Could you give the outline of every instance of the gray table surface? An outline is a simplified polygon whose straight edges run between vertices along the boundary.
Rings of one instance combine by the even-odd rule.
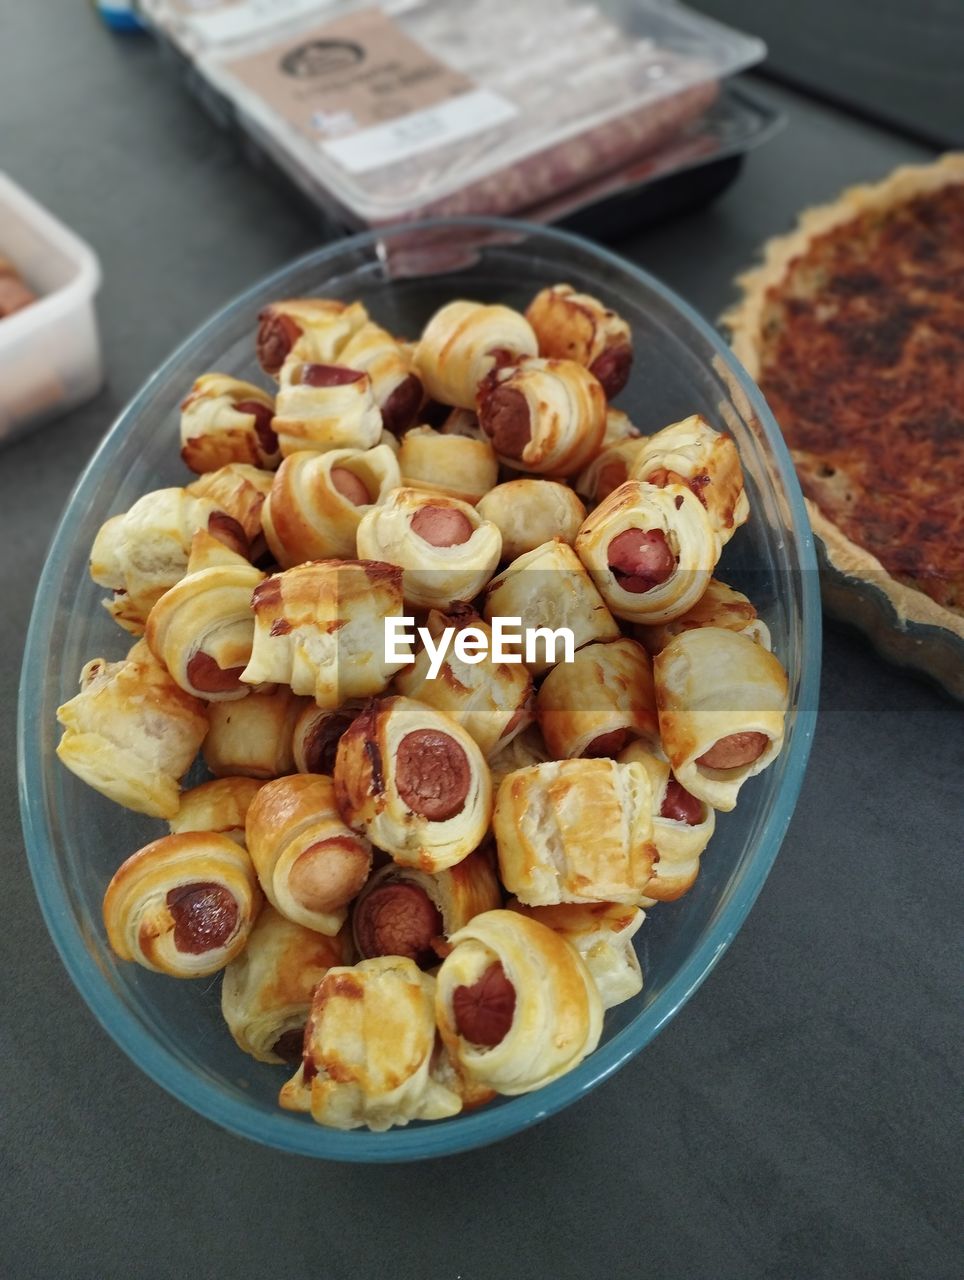
[[[832,628],[826,636],[821,718],[803,794],[775,869],[740,936],[700,992],[648,1050],[582,1103],[510,1142],[443,1162],[385,1169],[327,1165],[258,1148],[197,1117],[143,1076],[95,1023],[48,941],[24,861],[15,791],[14,705],[23,636],[46,546],[72,484],[114,415],[179,340],[249,282],[317,244],[311,221],[250,170],[234,144],[210,125],[172,79],[148,41],[112,39],[83,4],[8,4],[0,21],[0,164],[94,246],[106,273],[99,304],[109,383],[93,403],[0,452],[4,593],[0,619],[0,824],[4,883],[0,962],[4,983],[0,1118],[5,1146],[0,1271],[5,1277],[364,1276],[451,1280],[525,1276],[584,1277],[953,1277],[963,1272],[958,1203],[961,1182],[958,976],[952,977],[960,920],[962,734],[959,710],[937,691],[875,658],[862,641]],[[791,115],[788,131],[751,158],[739,183],[715,205],[618,246],[714,318],[731,296],[731,278],[766,236],[787,227],[796,209],[925,152],[790,94],[766,90]]]

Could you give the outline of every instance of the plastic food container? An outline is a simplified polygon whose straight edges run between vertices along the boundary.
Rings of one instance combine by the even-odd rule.
[[[32,425],[67,410],[91,397],[102,383],[101,357],[93,300],[101,278],[99,262],[91,249],[9,178],[0,171],[0,255],[10,259],[38,297],[36,302],[0,320],[0,443]]]

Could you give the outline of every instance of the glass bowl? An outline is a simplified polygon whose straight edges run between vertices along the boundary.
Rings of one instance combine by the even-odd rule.
[[[467,1150],[524,1129],[582,1097],[643,1048],[688,999],[732,941],[772,866],[798,797],[814,727],[820,656],[818,578],[809,526],[790,458],[765,401],[711,327],[665,286],[618,257],[569,234],[505,220],[466,219],[427,222],[344,240],[286,267],[233,301],[180,347],[120,416],[79,480],[55,536],[38,589],[26,645],[20,697],[19,760],[22,813],[31,870],[47,926],[73,980],[104,1028],[143,1070],[182,1101],[227,1129],[283,1150],[331,1159],[359,1161],[408,1160]],[[360,301],[392,332],[415,336],[436,306],[460,296],[524,306],[538,289],[560,280],[598,296],[625,316],[632,326],[637,354],[631,381],[617,402],[646,433],[697,411],[735,436],[742,458],[753,515],[726,550],[719,576],[749,593],[772,632],[775,650],[789,672],[791,702],[784,750],[773,766],[744,786],[737,810],[721,816],[696,885],[682,900],[654,908],[636,939],[646,982],[643,994],[607,1013],[601,1045],[578,1068],[543,1089],[456,1118],[378,1133],[325,1129],[276,1105],[287,1069],[257,1063],[237,1049],[220,1017],[218,981],[176,981],[117,960],[108,948],[101,920],[101,900],[109,878],[125,856],[166,831],[163,823],[124,810],[89,789],[56,761],[56,707],[75,693],[81,665],[93,656],[120,658],[130,642],[99,605],[104,592],[87,577],[87,554],[100,523],[152,489],[189,480],[178,456],[178,404],[197,375],[211,369],[262,381],[252,351],[257,312],[272,299],[312,293]]]

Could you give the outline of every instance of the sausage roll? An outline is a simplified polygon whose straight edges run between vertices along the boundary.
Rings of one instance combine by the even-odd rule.
[[[286,918],[332,937],[346,920],[348,903],[360,892],[370,872],[372,853],[369,842],[346,826],[339,816],[332,779],[323,775],[296,774],[263,784],[248,810],[246,822],[247,845],[266,899]]]
[[[251,659],[241,678],[246,684],[285,683],[297,694],[314,697],[319,706],[333,709],[352,697],[367,697],[381,692],[405,662],[387,663],[385,652],[385,618],[402,613],[402,570],[393,565],[371,560],[351,561],[325,560],[297,566],[264,580],[254,591],[255,634]]]
[[[285,568],[311,560],[330,558],[355,558],[357,526],[364,512],[401,484],[399,466],[392,449],[384,444],[368,450],[344,449],[321,453],[299,451],[286,458],[277,473],[261,517],[267,543],[278,564]]]
[[[180,689],[162,665],[155,658],[144,641],[137,642],[124,660],[112,663],[98,658],[87,663],[80,674],[80,693],[57,709],[57,718],[65,730],[56,751],[59,758],[68,769],[106,797],[137,812],[169,820],[178,813],[180,781],[193,762],[208,726],[203,703]]]
[[[436,312],[425,327],[415,351],[414,364],[426,391],[433,400],[464,409],[474,409],[477,389],[485,377],[495,368],[524,356],[535,356],[538,352],[537,339],[530,325],[520,313],[502,305],[488,305],[460,300],[451,302]]]
[[[209,472],[231,463],[243,463],[272,470],[281,461],[278,440],[272,428],[274,398],[254,384],[220,373],[207,373],[198,378],[181,406],[180,432],[182,445],[180,456],[189,469],[197,473]]]
[[[502,536],[502,556],[511,561],[556,537],[571,545],[586,515],[586,508],[573,490],[563,483],[545,479],[525,478],[506,482],[490,489],[477,503],[477,510],[482,518],[495,524]]]
[[[668,484],[687,485],[706,509],[721,549],[749,516],[749,508],[738,451],[731,436],[716,431],[698,414],[656,432],[647,440],[633,467],[632,478],[661,487]]]
[[[401,441],[398,461],[404,486],[430,493],[439,493],[474,504],[498,482],[498,462],[493,449],[487,440],[458,433],[445,433],[428,426],[418,426],[406,432]]]
[[[640,764],[620,764],[608,759],[569,759],[524,768],[506,776],[499,787],[493,820],[503,885],[527,905],[552,905],[564,902],[608,902],[635,904],[649,881],[656,852],[653,842],[652,794],[647,772]]]
[[[415,423],[424,398],[422,383],[413,369],[413,351],[405,344],[400,343],[378,325],[368,322],[356,330],[339,354],[338,363],[366,374],[370,379],[374,400],[380,411],[382,424],[387,432],[400,433]]]
[[[282,367],[277,397],[274,425],[283,457],[304,449],[319,452],[340,449],[367,449],[377,445],[382,431],[381,414],[375,401],[371,381],[366,373],[337,364],[305,363],[292,356]]]
[[[120,959],[135,962],[146,968],[180,978],[205,977],[220,970],[243,950],[263,900],[248,852],[227,836],[212,832],[185,832],[161,837],[129,857],[110,880],[103,903],[103,917],[110,946]]]
[[[187,692],[212,702],[236,700],[250,693],[250,687],[240,682],[240,676],[250,659],[255,621],[251,609],[251,594],[265,575],[204,531],[194,534],[187,574],[161,597],[148,616],[145,638],[153,653],[167,668],[175,682]]]
[[[641,908],[608,903],[562,904],[555,906],[529,907],[512,899],[507,907],[550,928],[566,940],[581,956],[596,985],[604,1010],[615,1006],[637,995],[643,988],[643,976],[632,940],[646,917]]]
[[[624,412],[608,406],[606,416],[606,426],[603,441],[603,448],[609,448],[623,442],[633,439],[640,439],[642,434],[639,429]]]
[[[550,671],[540,688],[536,701],[536,716],[552,758],[615,756],[631,739],[642,738],[655,745],[660,740],[651,659],[642,645],[627,637],[611,642],[589,644],[575,653],[573,663],[560,663]]]
[[[427,630],[437,642],[447,628],[453,628],[458,633],[473,632],[464,639],[474,642],[477,655],[483,660],[468,662],[460,658],[451,643],[435,677],[430,675],[431,659],[427,649],[419,652],[413,665],[400,673],[395,680],[395,688],[404,695],[432,706],[449,716],[469,732],[487,757],[503,747],[532,721],[533,684],[525,665],[497,662],[491,657],[492,643],[490,628],[467,606],[459,606],[447,613],[434,610],[428,614]]]
[[[486,620],[491,622],[494,617],[520,618],[523,631],[533,632],[541,628],[556,630],[563,627],[571,629],[575,650],[591,641],[619,638],[620,631],[602,598],[572,548],[558,537],[517,558],[490,583],[486,594],[484,611]],[[548,645],[539,643],[532,661],[526,663],[532,673],[538,675],[549,669],[563,655],[557,645],[554,658],[550,661]]]
[[[682,896],[694,883],[699,870],[700,856],[707,846],[715,828],[715,810],[708,804],[686,791],[674,777],[668,762],[641,742],[634,742],[618,755],[621,763],[637,762],[645,768],[651,782],[653,801],[653,839],[658,854],[651,877],[645,888],[641,903],[648,906],[657,901],[672,901]]]
[[[542,290],[533,300],[525,314],[538,339],[540,353],[545,356],[575,360],[591,371],[601,384],[608,398],[612,398],[624,388],[629,377],[633,359],[631,332],[628,323],[593,296],[576,292],[569,284],[559,284]]]
[[[465,729],[432,707],[405,697],[391,697],[372,702],[355,720],[339,742],[334,775],[338,807],[344,820],[401,864],[434,873],[455,865],[480,845],[488,829],[492,808],[490,775],[480,749]]]
[[[620,618],[651,625],[673,620],[692,608],[704,593],[719,555],[719,547],[705,510],[687,486],[672,485],[662,488],[630,480],[613,491],[587,518],[576,537],[575,550],[609,608]]]
[[[495,525],[480,518],[472,505],[441,494],[431,495],[402,487],[389,494],[383,502],[367,511],[359,523],[357,534],[358,556],[399,566],[403,571],[404,601],[418,608],[444,608],[454,601],[470,600],[485,587],[498,563],[501,552],[501,537]]]
[[[494,795],[506,775],[531,765],[543,763],[551,758],[537,723],[533,723],[509,740],[510,741],[489,759],[490,770]]]
[[[314,990],[330,968],[350,963],[350,944],[345,931],[330,938],[286,919],[269,905],[263,906],[242,953],[225,967],[221,992],[221,1010],[226,1023],[237,1045],[260,1062],[298,1064],[302,1057],[304,1034]]]
[[[573,476],[582,470],[600,450],[605,429],[606,402],[600,383],[575,361],[529,358],[492,372],[479,389],[477,402],[480,425],[502,461],[517,470],[559,477]]]
[[[707,626],[718,627],[742,633],[769,650],[772,646],[769,629],[757,615],[755,607],[746,596],[716,579],[710,579],[703,596],[690,610],[672,621],[659,626],[638,626],[635,632],[652,655],[659,653],[673,637],[684,631]]]
[[[451,1058],[470,1081],[509,1096],[534,1091],[574,1068],[596,1047],[602,1030],[602,1004],[595,984],[578,952],[552,929],[517,912],[499,909],[481,914],[451,936],[452,949],[437,974],[436,1017],[441,1036]]]
[[[365,700],[352,699],[336,709],[319,708],[314,702],[308,702],[295,723],[292,744],[295,770],[300,773],[310,773],[333,774],[338,743],[341,737],[365,705]]]
[[[387,865],[373,874],[352,908],[352,929],[355,948],[361,956],[392,955],[407,956],[422,968],[431,968],[439,964],[439,956],[433,946],[465,925],[478,914],[502,906],[502,895],[491,857],[486,849],[478,849],[453,867],[433,874],[410,867]]]
[[[213,832],[224,835],[246,847],[245,823],[247,811],[261,784],[259,780],[241,776],[230,776],[206,782],[183,793],[178,813],[168,821],[172,835],[190,831]]]
[[[363,1127],[377,1132],[415,1120],[441,1119],[459,1113],[462,1104],[457,1092],[442,1083],[434,1013],[435,981],[406,957],[384,956],[330,969],[316,989],[306,1029],[303,1059],[294,1077],[280,1091],[279,1102],[285,1109],[309,1112],[317,1123],[344,1130]]]
[[[260,313],[256,345],[257,356],[263,370],[272,377],[277,377],[286,360],[292,355],[299,360],[332,363],[353,334],[369,320],[364,305],[356,302],[349,305],[334,299],[308,298],[279,301],[264,308]]]
[[[721,811],[734,809],[741,785],[771,764],[782,747],[788,695],[787,675],[776,657],[744,634],[713,626],[683,632],[672,640],[655,659],[654,670],[662,745],[678,781],[687,791]]]
[[[237,520],[208,498],[197,497],[177,487],[150,492],[137,500],[127,512],[108,519],[97,533],[91,552],[90,571],[93,582],[113,590],[113,598],[104,605],[116,622],[134,634],[142,634],[150,610],[160,597],[185,575],[193,534],[203,528],[240,555],[247,555],[248,540]]]
[[[241,701],[217,702],[208,705],[208,731],[203,743],[202,752],[206,766],[215,777],[243,776],[261,780],[271,779],[291,773],[294,769],[292,738],[295,723],[305,707],[315,705],[307,699],[296,697],[287,686],[281,685],[277,689],[255,690]]]
[[[250,545],[252,559],[261,534],[263,505],[271,489],[275,472],[242,463],[231,463],[214,471],[206,473],[187,486],[187,492],[196,497],[207,498],[238,523]]]
[[[645,438],[629,438],[604,447],[575,480],[574,484],[575,490],[592,505],[598,504],[629,478],[635,462],[647,442]]]

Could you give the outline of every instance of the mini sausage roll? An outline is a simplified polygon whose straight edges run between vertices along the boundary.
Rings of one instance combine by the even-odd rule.
[[[721,549],[750,515],[738,451],[731,436],[716,431],[698,414],[660,430],[649,438],[634,464],[632,474],[634,479],[659,486],[678,484],[687,485],[705,507]]]
[[[452,602],[472,599],[485,587],[497,565],[501,554],[501,537],[495,525],[480,518],[472,505],[444,495],[431,495],[402,487],[389,494],[385,500],[365,513],[357,529],[358,556],[399,566],[404,570],[403,587],[405,602],[418,608],[446,607]]]
[[[538,350],[537,339],[530,325],[520,313],[500,304],[488,305],[460,300],[451,302],[436,312],[425,327],[415,351],[415,369],[431,399],[463,409],[474,409],[477,389],[485,377],[495,368],[525,356],[537,356]]]
[[[126,512],[108,519],[97,533],[91,552],[90,571],[93,582],[113,590],[113,599],[104,602],[108,612],[126,630],[138,635],[143,632],[149,612],[159,598],[185,574],[193,536],[199,529],[205,529],[240,555],[246,555],[249,542],[237,520],[209,499],[195,496],[184,489],[175,487],[147,493]]]
[[[477,509],[481,517],[495,524],[502,535],[502,554],[504,559],[512,561],[556,537],[571,545],[586,515],[586,508],[573,490],[563,483],[544,479],[524,478],[506,482],[490,489],[479,501]]]
[[[658,856],[640,902],[645,906],[659,901],[672,901],[682,896],[694,883],[698,874],[701,854],[706,848],[715,828],[715,811],[710,805],[687,792],[674,777],[668,762],[641,742],[634,742],[618,755],[621,763],[637,762],[645,768],[651,782],[653,801],[653,838]]]
[[[269,905],[263,906],[242,953],[225,967],[221,992],[221,1010],[226,1023],[237,1045],[260,1062],[296,1064],[301,1061],[305,1028],[315,988],[330,969],[350,962],[350,942],[344,930],[332,939],[286,919]]]
[[[208,707],[208,731],[202,746],[203,759],[209,771],[217,777],[242,776],[266,780],[290,774],[294,769],[292,738],[295,724],[304,707],[314,705],[309,699],[296,697],[287,686],[269,687],[263,691],[256,689],[245,699],[224,703],[211,703]]]
[[[719,555],[719,546],[705,510],[687,486],[672,485],[662,488],[630,480],[612,492],[587,518],[576,537],[575,550],[608,606],[618,618],[652,625],[669,621],[684,614],[698,602],[706,588]]]
[[[610,642],[589,644],[575,653],[573,662],[559,664],[550,671],[540,688],[536,701],[536,716],[552,758],[615,756],[631,739],[644,738],[647,742],[659,744],[659,731],[651,659],[642,645],[628,637]]]
[[[284,917],[327,936],[335,936],[346,920],[348,903],[360,892],[370,872],[372,853],[369,842],[346,826],[337,813],[333,779],[320,775],[296,774],[263,784],[248,810],[246,821],[247,846],[266,898]]]
[[[651,876],[654,856],[651,784],[645,769],[640,764],[620,764],[608,759],[581,759],[546,762],[510,773],[500,784],[493,820],[503,885],[527,905],[552,905],[563,902],[608,902],[636,904]]]
[[[600,503],[611,493],[630,478],[634,464],[648,441],[641,437],[625,439],[605,447],[575,479],[574,484],[576,491],[592,505]]]
[[[241,678],[246,684],[287,683],[296,694],[314,697],[320,707],[335,708],[350,698],[371,696],[382,691],[405,662],[387,663],[385,652],[385,618],[402,613],[402,570],[393,565],[371,560],[324,560],[294,567],[263,581],[254,592],[255,633],[251,659]]]
[[[608,405],[606,416],[606,425],[603,442],[603,448],[607,449],[621,443],[634,439],[640,439],[642,435],[641,431],[631,420],[625,412]]]
[[[366,704],[364,700],[352,699],[336,709],[319,708],[313,701],[307,704],[295,723],[292,742],[295,770],[300,773],[310,773],[333,774],[338,743],[341,737]]]
[[[418,426],[406,432],[401,441],[399,459],[403,485],[429,493],[440,493],[475,505],[498,481],[498,462],[494,451],[487,440],[458,433],[446,433],[427,426]]]
[[[629,377],[633,360],[632,339],[629,325],[618,314],[590,295],[578,293],[569,284],[560,284],[542,290],[531,302],[525,314],[538,339],[540,355],[577,361],[591,371],[601,384],[607,397],[611,399],[623,389]]]
[[[436,993],[436,1018],[443,1042],[456,1065],[471,1082],[509,1096],[534,1091],[576,1067],[598,1044],[602,1027],[602,1004],[594,982],[578,952],[552,929],[515,911],[499,909],[481,914],[450,937],[452,949],[439,970]]]
[[[529,907],[513,899],[508,904],[509,908],[550,928],[566,940],[581,956],[596,985],[604,1010],[615,1006],[637,995],[643,988],[643,976],[632,940],[644,921],[645,913],[640,908],[607,903],[577,904],[562,904],[555,906]]]
[[[405,697],[391,697],[372,702],[355,720],[339,742],[334,775],[338,807],[344,820],[400,864],[435,873],[455,865],[480,845],[488,828],[492,810],[491,777],[480,749],[465,729],[432,707]]]
[[[263,370],[272,377],[277,377],[286,360],[293,354],[298,360],[332,363],[353,334],[369,320],[362,303],[347,304],[334,299],[308,298],[279,301],[264,308],[260,313],[256,345],[257,356]]]
[[[491,622],[494,617],[520,618],[523,632],[543,628],[554,630],[565,627],[572,630],[575,650],[591,641],[619,638],[620,631],[602,598],[572,548],[558,537],[517,558],[490,583],[486,594],[484,612],[486,620]],[[548,660],[548,648],[540,643],[534,661],[526,663],[531,672],[537,676],[555,664]],[[561,649],[557,645],[555,662],[562,657]]]
[[[240,682],[240,676],[250,659],[254,629],[250,595],[265,575],[204,531],[194,534],[187,575],[160,597],[148,617],[145,636],[148,645],[182,690],[211,702],[236,700],[250,694],[250,687]]]
[[[451,868],[432,874],[410,867],[387,865],[372,875],[352,908],[352,930],[355,947],[361,956],[406,955],[422,968],[431,968],[439,964],[439,956],[433,947],[445,935],[451,935],[479,914],[502,906],[502,894],[488,850],[479,849]]]
[[[769,629],[759,617],[753,604],[746,596],[716,579],[710,579],[703,596],[691,609],[671,622],[658,626],[639,626],[636,630],[639,638],[653,656],[659,653],[673,637],[684,631],[707,626],[712,626],[743,633],[767,650],[772,648]]]
[[[208,373],[197,378],[181,406],[180,430],[182,446],[180,456],[189,469],[197,473],[210,472],[231,463],[242,463],[273,470],[281,460],[277,437],[272,428],[274,398],[254,384],[224,374]]]
[[[274,480],[274,472],[243,463],[232,463],[204,474],[187,486],[187,493],[209,499],[238,523],[251,547],[251,559],[255,559],[254,552],[260,541],[263,506]]]
[[[413,349],[399,342],[378,325],[369,322],[358,328],[339,353],[338,363],[366,374],[370,378],[374,400],[380,411],[384,429],[397,435],[415,423],[424,398],[422,383],[413,369]]]
[[[561,477],[577,475],[600,450],[605,429],[606,402],[600,384],[585,368],[571,360],[527,358],[515,365],[497,369],[482,383],[477,398],[479,422],[501,460],[517,470]]]
[[[280,1092],[279,1101],[284,1109],[309,1112],[317,1123],[343,1130],[365,1127],[378,1132],[416,1120],[438,1120],[459,1113],[462,1103],[457,1093],[442,1083],[434,1014],[435,981],[404,957],[385,956],[361,961],[356,966],[331,968],[316,989],[306,1030],[302,1065]]]
[[[746,635],[716,627],[707,627],[684,632],[674,638],[654,660],[654,673],[662,744],[677,780],[688,792],[719,810],[732,811],[743,782],[765,769],[781,751],[788,694],[787,675],[777,658]]]
[[[550,754],[537,723],[533,723],[509,740],[509,742],[489,759],[493,790],[494,795],[505,776],[520,769],[536,764],[544,763],[550,759]]]
[[[320,452],[339,449],[369,449],[378,443],[382,430],[382,418],[374,398],[371,381],[366,373],[337,364],[305,363],[292,356],[281,369],[274,424],[283,457],[302,450]]]
[[[213,832],[224,835],[246,848],[245,824],[247,811],[261,785],[260,780],[239,776],[231,776],[208,781],[183,793],[178,813],[168,821],[171,834],[193,831]]]
[[[124,660],[112,663],[98,658],[87,663],[80,674],[80,693],[57,709],[57,718],[65,730],[55,752],[68,769],[106,797],[137,812],[167,819],[175,817],[179,804],[179,781],[191,766],[208,726],[203,703],[181,690],[142,640],[137,642]]]
[[[414,664],[396,676],[395,687],[401,694],[432,706],[448,715],[468,731],[487,757],[503,747],[533,720],[533,680],[524,664],[498,663],[491,656],[492,647],[491,630],[468,606],[456,606],[447,613],[434,610],[429,613],[426,626],[436,642],[447,628],[454,628],[456,632],[475,631],[473,639],[482,642],[482,660],[470,663],[462,660],[451,643],[435,678],[430,677],[431,658],[425,648],[417,654]]]
[[[148,969],[179,978],[206,977],[224,968],[244,947],[263,900],[248,852],[228,837],[214,832],[186,832],[159,838],[129,857],[110,880],[103,903],[103,917],[110,947],[120,959],[135,962]]]
[[[369,450],[344,449],[321,453],[299,451],[286,458],[277,473],[261,517],[268,546],[279,564],[285,568],[311,560],[329,558],[355,558],[357,526],[364,512],[401,484],[399,467],[394,452],[387,445],[378,445]]]

